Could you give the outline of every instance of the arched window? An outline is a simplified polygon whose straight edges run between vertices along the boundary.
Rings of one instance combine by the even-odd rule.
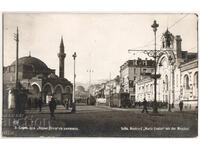
[[[71,93],[71,88],[67,86],[68,87],[65,87],[66,94],[67,93]]]
[[[150,87],[150,91],[153,92],[153,85],[151,83]]]
[[[194,87],[197,88],[198,88],[198,72],[195,72],[194,77]]]
[[[166,85],[165,90],[168,91],[168,76],[166,74],[165,79],[165,87]]]
[[[167,46],[168,47],[170,47],[171,42],[169,41],[171,40],[170,37],[167,37],[167,42],[166,40]]]
[[[163,80],[163,91],[165,91],[165,80]]]
[[[40,90],[38,86],[39,85],[34,84],[33,83],[31,92],[33,97],[38,97],[39,95]]]
[[[162,48],[166,47],[165,46],[164,40],[162,43]]]
[[[189,79],[188,75],[185,75],[184,78],[184,88],[186,89],[190,89],[189,83]]]

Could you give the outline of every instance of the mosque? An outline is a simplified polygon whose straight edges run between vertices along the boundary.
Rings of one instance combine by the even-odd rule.
[[[35,57],[32,57],[29,53],[29,56],[22,57],[18,59],[18,79],[20,83],[21,87],[27,91],[27,97],[32,100],[31,101],[33,104],[35,99],[42,97],[43,103],[47,104],[48,102],[51,98],[53,96],[55,97],[58,103],[64,103],[64,101],[71,101],[72,97],[72,92],[73,86],[71,82],[64,77],[64,62],[66,55],[64,51],[64,47],[63,38],[61,38],[60,49],[59,54],[58,52],[59,64],[59,75],[58,77],[55,73],[55,69],[52,69],[47,66],[43,61]],[[6,108],[10,109],[15,107],[15,103],[13,93],[12,95],[12,90],[13,90],[16,84],[15,67],[16,62],[15,61],[8,66],[3,68],[3,74],[4,102],[4,108]]]

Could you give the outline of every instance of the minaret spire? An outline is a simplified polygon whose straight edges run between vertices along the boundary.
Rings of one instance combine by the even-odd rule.
[[[61,37],[60,50],[64,50],[64,46],[63,37],[62,35]]]
[[[64,78],[64,60],[66,56],[66,54],[64,52],[64,47],[63,36],[61,36],[60,50],[58,54],[59,60],[59,76],[60,78]]]

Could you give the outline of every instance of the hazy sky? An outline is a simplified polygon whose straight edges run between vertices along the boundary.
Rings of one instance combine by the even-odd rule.
[[[138,53],[134,55],[132,53],[128,53],[128,49],[153,49],[154,35],[151,26],[155,18],[159,24],[159,27],[157,33],[157,41],[158,45],[157,48],[160,48],[160,44],[161,34],[166,31],[167,27],[169,27],[169,31],[174,35],[181,35],[182,39],[182,46],[183,50],[187,50],[193,52],[197,52],[197,17],[193,14],[58,14],[60,13],[52,14],[20,14],[8,13],[4,15],[3,21],[4,29],[4,66],[10,65],[15,59],[16,43],[13,39],[13,33],[16,33],[17,25],[19,29],[19,57],[28,56],[31,50],[31,56],[37,57],[47,64],[49,68],[56,69],[56,74],[58,75],[59,62],[57,54],[59,51],[61,36],[63,36],[66,56],[65,61],[65,77],[72,81],[73,75],[73,60],[72,55],[76,50],[77,56],[76,67],[77,81],[87,83],[89,79],[89,75],[87,71],[90,68],[95,71],[92,74],[92,81],[102,79],[109,79],[110,72],[112,78],[119,74],[119,67],[127,60],[145,56],[144,54]]]

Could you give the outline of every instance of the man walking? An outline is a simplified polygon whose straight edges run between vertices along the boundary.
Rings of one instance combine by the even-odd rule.
[[[50,112],[51,118],[52,119],[56,120],[55,119],[54,112],[56,108],[56,102],[54,98],[55,97],[52,97],[50,102],[49,103]]]
[[[181,112],[182,112],[183,106],[183,101],[180,101],[179,105],[180,111]]]
[[[148,103],[144,97],[143,105],[143,109],[142,112],[143,114],[145,110],[147,114],[148,112],[147,107],[147,103]]]

